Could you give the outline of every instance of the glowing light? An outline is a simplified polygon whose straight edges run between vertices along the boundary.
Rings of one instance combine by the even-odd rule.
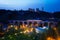
[[[21,24],[20,27],[21,30],[23,28]]]
[[[41,32],[39,30],[35,28],[37,34],[38,33]]]
[[[17,33],[14,34],[17,35]]]
[[[16,29],[14,30],[18,30],[18,26],[13,27]]]
[[[44,29],[46,29],[46,27],[41,28]]]
[[[26,33],[26,31],[22,32],[25,33]]]
[[[60,37],[58,37],[57,40],[60,40]]]
[[[30,31],[31,31],[32,33],[33,29],[32,27]]]
[[[15,30],[18,30],[17,26],[16,28],[15,26]]]
[[[28,28],[28,27],[22,32],[25,33],[29,33],[33,31],[33,28]]]
[[[28,26],[27,24],[26,27]]]
[[[13,27],[13,25],[10,26]]]
[[[24,33],[29,33],[29,30],[25,30]]]
[[[20,29],[21,28],[22,29],[26,29],[27,25],[23,25],[25,24],[21,25]]]
[[[50,37],[48,37],[47,40],[56,40],[54,38]]]
[[[4,37],[1,38],[4,39]]]
[[[52,29],[57,30],[55,27]]]
[[[19,32],[22,33],[24,32]]]

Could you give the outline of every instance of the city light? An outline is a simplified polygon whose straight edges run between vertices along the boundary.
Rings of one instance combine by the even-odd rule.
[[[57,40],[60,40],[60,37],[58,37]]]
[[[10,26],[13,27],[13,25]]]
[[[47,37],[46,40],[60,40],[60,37],[58,32],[57,27],[51,27],[51,29],[50,30],[54,30],[55,34],[54,35],[56,34],[56,39],[55,36],[52,35],[52,36],[50,34],[47,34],[49,30],[49,28],[48,25],[46,26],[45,25],[42,25],[40,23],[37,22],[41,22],[41,21],[37,21],[37,20],[33,21],[33,23],[30,25],[30,24],[24,24],[22,23],[22,25],[16,25],[14,24],[14,25],[8,25],[7,32],[11,32],[11,33],[14,33],[14,35],[13,34],[11,34],[7,36],[11,39],[13,38],[12,35],[14,36],[18,36],[19,33],[21,35],[21,34],[24,34],[24,35],[29,35],[30,38],[33,33],[35,36],[38,36],[38,33],[39,35],[42,35],[41,37],[43,36],[43,34]],[[4,39],[4,37],[1,38]],[[35,37],[32,38],[35,39]],[[30,21],[32,21],[31,19]],[[12,31],[10,31],[12,29]],[[15,32],[15,31],[17,31]],[[37,23],[37,24],[36,23]],[[39,24],[40,24],[40,25]],[[14,32],[13,31],[14,31]],[[51,32],[51,31],[50,31]],[[31,34],[30,34],[31,33]],[[40,37],[40,36],[39,36]],[[49,37],[48,37],[49,36]]]
[[[54,38],[50,37],[48,37],[47,40],[56,40]]]
[[[14,30],[18,30],[18,26],[13,27],[16,29]]]
[[[17,35],[17,33],[14,34]]]

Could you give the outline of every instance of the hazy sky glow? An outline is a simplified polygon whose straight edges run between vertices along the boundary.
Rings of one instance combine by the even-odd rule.
[[[40,10],[42,6],[43,7],[46,9],[44,10],[49,12],[56,11],[60,11],[60,0],[0,0],[0,9],[14,9],[12,10],[17,9],[22,9],[35,8],[40,8]]]

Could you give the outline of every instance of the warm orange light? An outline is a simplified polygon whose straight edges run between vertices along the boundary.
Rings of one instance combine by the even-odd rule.
[[[28,27],[28,25],[24,24],[19,26],[21,27],[19,28],[23,29],[23,32],[21,33],[29,33],[33,31],[33,28],[32,27]],[[30,24],[30,26],[31,26],[31,25]]]
[[[24,33],[29,33],[30,31],[29,30],[25,30]]]
[[[15,30],[18,30],[18,26],[15,26]]]
[[[26,33],[26,31],[22,32],[25,33]]]
[[[31,33],[33,30],[33,28],[31,28]]]
[[[24,25],[24,24],[20,26],[21,29],[25,29],[27,26],[28,25]]]
[[[23,28],[21,24],[20,27],[21,30]]]
[[[23,28],[25,28],[25,25],[23,25]]]
[[[57,40],[60,40],[60,37],[58,37]]]
[[[52,29],[57,30],[55,27]]]
[[[24,31],[23,33],[29,33],[33,31],[33,28],[29,28],[27,27]]]
[[[25,31],[28,33],[31,31],[27,30]]]
[[[50,37],[48,37],[47,40],[56,40],[54,38]]]

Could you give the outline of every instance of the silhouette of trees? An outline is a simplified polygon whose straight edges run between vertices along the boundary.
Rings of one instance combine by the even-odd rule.
[[[54,14],[43,11],[36,11],[24,10],[18,10],[20,11],[15,10],[11,11],[13,10],[6,10],[2,9],[4,10],[0,10],[0,22],[1,22],[5,21],[3,22],[10,20],[23,20],[32,19],[36,19],[47,20],[51,20],[48,18],[52,18],[52,17],[56,19],[57,17],[59,20],[60,16],[60,12],[56,12],[52,13]]]
[[[60,18],[60,12],[54,12],[54,14],[53,14],[55,18]]]

